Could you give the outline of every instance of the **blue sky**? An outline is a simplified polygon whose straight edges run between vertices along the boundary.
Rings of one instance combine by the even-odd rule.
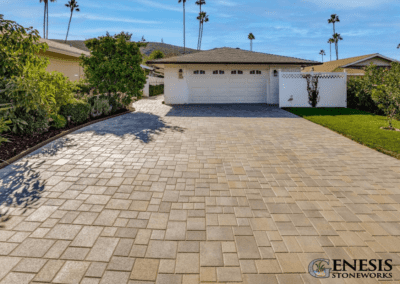
[[[248,32],[252,32],[256,38],[253,44],[253,50],[256,51],[321,61],[321,56],[317,54],[322,48],[327,52],[324,61],[329,60],[329,45],[327,41],[332,35],[332,26],[327,23],[330,14],[335,13],[339,15],[341,22],[337,24],[337,31],[345,39],[339,43],[339,58],[343,58],[373,53],[377,52],[400,61],[400,49],[396,48],[400,41],[400,1],[396,0],[282,0],[276,1],[254,0],[208,0],[203,9],[209,14],[210,21],[204,25],[203,44],[201,49],[211,49],[217,47],[237,47],[249,50]],[[182,5],[176,0],[77,0],[82,12],[74,13],[68,38],[81,40],[102,35],[108,30],[111,34],[127,31],[133,34],[133,40],[140,40],[143,35],[147,41],[160,42],[162,37],[165,43],[183,46],[183,22]],[[26,26],[32,26],[42,33],[44,5],[37,0],[0,0],[1,13],[7,18]],[[49,16],[50,20],[49,39],[64,39],[69,21],[69,9],[64,5],[68,0],[58,0],[50,5]],[[186,47],[197,48],[198,23],[196,19],[199,9],[194,0],[186,0]],[[334,47],[331,56],[334,58]]]

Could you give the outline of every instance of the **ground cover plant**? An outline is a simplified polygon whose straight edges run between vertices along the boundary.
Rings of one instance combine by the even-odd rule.
[[[291,113],[295,114],[315,123],[319,124],[343,135],[353,140],[372,148],[400,159],[400,132],[381,129],[387,125],[386,117],[369,113],[364,111],[347,108],[287,108]],[[400,121],[393,121],[393,126],[400,129]]]

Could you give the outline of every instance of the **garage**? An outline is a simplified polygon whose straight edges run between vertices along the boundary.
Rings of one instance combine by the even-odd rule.
[[[215,103],[265,103],[267,98],[266,88],[267,84],[267,81],[263,75],[266,73],[261,70],[249,70],[226,68],[220,68],[213,70],[209,68],[205,70],[189,70],[193,72],[188,72],[189,102],[194,104]]]
[[[279,100],[277,75],[279,70],[287,72],[300,72],[302,66],[314,65],[318,62],[295,58],[230,48],[218,48],[180,56],[147,61],[148,64],[164,72],[164,96],[166,104],[192,104],[259,103],[278,104]]]

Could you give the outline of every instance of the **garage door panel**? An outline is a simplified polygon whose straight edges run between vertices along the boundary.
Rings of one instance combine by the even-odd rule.
[[[189,96],[189,103],[200,103],[204,104],[211,103],[266,103],[266,83],[265,78],[261,77],[256,78],[245,76],[237,76],[229,74],[226,74],[221,76],[217,75],[211,76],[202,76],[204,77],[191,76],[188,79],[188,86],[190,91]]]

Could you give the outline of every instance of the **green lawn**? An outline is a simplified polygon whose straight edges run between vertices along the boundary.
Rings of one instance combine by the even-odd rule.
[[[285,110],[328,128],[364,145],[400,159],[400,132],[380,129],[383,126],[388,126],[386,119],[386,117],[372,114],[362,111],[347,108],[286,108]],[[400,121],[393,120],[393,126],[400,130]]]

